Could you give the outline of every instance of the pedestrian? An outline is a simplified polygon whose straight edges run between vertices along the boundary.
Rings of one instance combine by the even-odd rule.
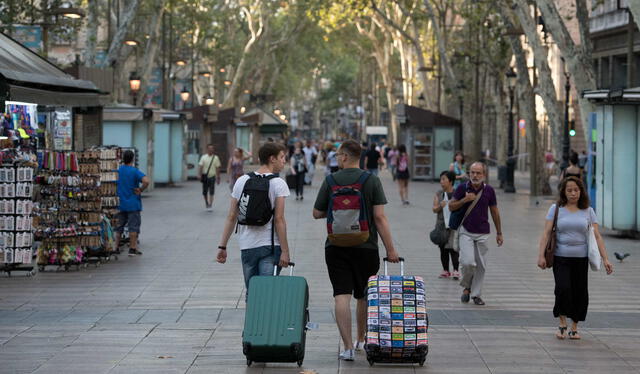
[[[579,157],[577,153],[573,151],[570,155],[569,160],[569,166],[562,171],[561,177],[561,181],[567,178],[572,176],[582,180],[583,176],[583,170],[579,166]]]
[[[354,350],[362,350],[365,340],[367,313],[367,303],[365,291],[369,277],[377,274],[380,264],[378,252],[378,234],[382,239],[390,262],[399,262],[399,258],[394,246],[387,218],[384,212],[384,206],[387,202],[382,185],[378,177],[360,169],[359,164],[362,148],[355,140],[346,140],[339,148],[337,154],[340,171],[327,176],[318,193],[313,212],[314,219],[327,218],[329,235],[325,245],[325,260],[333,290],[336,320],[345,349],[339,354],[339,359],[350,361],[354,360]],[[335,202],[339,199],[335,193],[346,191],[350,194],[360,194],[361,199],[357,209],[353,206],[339,212],[350,212],[357,218],[361,212],[365,214],[366,222],[361,222],[354,227],[344,215],[334,216],[332,210],[336,208]],[[357,333],[355,345],[352,339],[351,309],[350,304],[352,294],[357,301],[356,313]],[[339,224],[346,224],[345,231],[337,229]],[[346,188],[340,186],[351,186],[354,188]],[[343,200],[345,195],[340,195]]]
[[[365,155],[365,163],[366,169],[374,175],[379,176],[379,169],[384,163],[383,159],[381,155],[380,151],[377,150],[375,143],[372,143],[369,149]]]
[[[469,167],[470,180],[460,185],[456,188],[452,199],[449,203],[449,207],[452,212],[461,209],[468,215],[459,228],[459,251],[461,270],[461,285],[464,289],[461,298],[462,303],[470,302],[470,297],[476,305],[486,305],[481,296],[483,283],[487,264],[486,257],[488,251],[487,242],[490,232],[490,227],[488,217],[488,211],[490,211],[497,232],[496,239],[499,248],[503,243],[503,237],[499,212],[495,192],[491,186],[485,183],[487,172],[487,166],[480,162],[475,162]]]
[[[303,196],[305,180],[305,174],[307,173],[307,169],[305,157],[304,153],[302,151],[302,143],[298,141],[295,145],[294,152],[290,160],[290,169],[291,173],[295,176],[295,180],[296,200],[303,200]]]
[[[141,194],[149,185],[150,181],[147,176],[134,166],[134,162],[135,156],[133,150],[125,150],[123,154],[123,165],[119,167],[118,171],[117,192],[119,200],[119,212],[117,216],[117,226],[115,232],[115,247],[119,252],[119,246],[124,228],[127,227],[129,235],[129,256],[142,255],[142,252],[138,250],[138,235],[140,231],[142,205]]]
[[[555,283],[555,302],[553,310],[554,317],[559,319],[559,330],[556,334],[557,339],[563,339],[567,336],[566,332],[568,327],[567,318],[573,319],[571,329],[568,333],[569,339],[576,340],[581,338],[578,332],[578,323],[585,320],[589,301],[588,288],[588,245],[589,225],[592,225],[601,258],[607,274],[611,274],[613,270],[613,265],[609,262],[605,245],[599,230],[598,220],[594,211],[590,206],[589,198],[582,180],[574,176],[566,177],[561,183],[558,201],[551,206],[546,217],[545,227],[541,238],[539,247],[538,266],[542,269],[546,268],[545,250],[546,244],[553,232],[553,221],[557,213],[556,236],[556,246],[552,264]]]
[[[396,181],[397,165],[398,152],[397,147],[393,147],[388,153],[387,161],[387,165],[389,165],[390,173],[391,171],[393,181]]]
[[[245,152],[242,148],[235,148],[232,156],[228,162],[227,169],[228,181],[230,190],[232,190],[235,183],[238,178],[244,174],[244,162],[252,156],[249,152]]]
[[[207,153],[200,158],[199,165],[199,175],[201,175],[202,191],[205,202],[205,206],[208,211],[211,211],[215,192],[215,185],[220,183],[220,177],[219,179],[221,163],[219,157],[214,153],[215,149],[213,144],[207,144]]]
[[[398,182],[400,195],[403,205],[409,205],[408,196],[408,183],[410,178],[409,167],[409,160],[405,144],[401,144],[398,148],[398,154],[396,160],[396,167],[397,169],[396,178]]]
[[[305,156],[306,164],[307,168],[307,172],[305,176],[305,183],[311,186],[313,178],[315,171],[315,162],[317,159],[318,152],[315,146],[311,140],[306,140],[306,146],[302,150]]]
[[[450,164],[449,170],[454,172],[456,175],[456,179],[454,184],[454,188],[455,188],[462,183],[466,182],[468,180],[468,176],[466,172],[465,162],[464,155],[462,151],[457,151],[454,156],[453,163]]]
[[[337,157],[337,153],[335,145],[331,144],[330,149],[327,156],[327,175],[333,173],[337,172],[339,170],[339,166]]]
[[[453,185],[456,176],[454,172],[450,171],[443,171],[440,175],[440,184],[442,189],[435,194],[433,201],[433,212],[437,214],[437,227],[444,228],[447,234],[446,236],[448,239],[446,243],[439,245],[441,262],[443,270],[439,277],[442,278],[451,278],[457,281],[460,277],[459,270],[459,253],[453,250],[453,232],[449,228],[448,222],[450,214],[448,204],[452,199],[454,190]],[[449,271],[450,258],[452,265],[452,272]]]
[[[554,176],[555,172],[556,162],[553,154],[550,149],[545,152],[545,168],[547,176],[547,181],[553,174]]]
[[[367,169],[366,168],[365,160],[366,156],[366,153],[368,149],[368,142],[362,142],[361,145],[361,153],[359,163],[359,168],[363,170]]]
[[[241,260],[246,289],[248,293],[249,279],[257,275],[273,275],[275,265],[282,267],[287,267],[289,262],[289,248],[287,238],[285,215],[285,199],[290,193],[286,181],[274,175],[284,169],[286,162],[286,149],[285,145],[267,142],[259,150],[260,168],[255,172],[246,174],[237,179],[231,195],[231,202],[218,249],[216,261],[223,264],[227,261],[227,245],[234,228],[236,228],[239,247],[241,251]],[[261,226],[249,220],[257,216],[263,218]],[[268,180],[268,185],[267,189],[256,188]],[[258,194],[259,190],[268,191],[266,197]],[[253,189],[245,189],[249,184]]]
[[[584,170],[587,164],[588,158],[588,156],[585,150],[583,150],[579,156],[579,160],[578,165],[583,172],[584,175]]]

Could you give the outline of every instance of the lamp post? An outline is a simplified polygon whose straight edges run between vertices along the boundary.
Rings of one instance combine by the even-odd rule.
[[[513,114],[514,96],[515,87],[517,79],[517,75],[513,69],[511,69],[506,73],[509,89],[509,113],[508,136],[507,162],[507,172],[504,190],[507,193],[516,193],[514,182],[515,160],[513,156],[514,144],[514,118]]]
[[[49,28],[56,24],[48,22],[49,16],[53,16],[57,20],[59,16],[70,19],[76,20],[85,17],[85,12],[83,9],[70,7],[59,7],[61,8],[47,9],[44,10],[44,18],[43,22],[39,24],[42,29],[42,53],[44,57],[47,57],[48,51]]]
[[[134,71],[130,73],[129,80],[130,91],[133,101],[133,105],[136,106],[137,102],[137,96],[141,86],[141,77],[137,74],[138,73]]]
[[[562,152],[562,157],[561,170],[565,170],[569,166],[570,140],[570,133],[569,113],[570,91],[571,87],[570,80],[570,74],[565,71],[565,76],[566,80],[565,85],[565,113],[563,133]]]
[[[183,110],[186,103],[189,99],[190,97],[190,93],[188,89],[187,89],[185,85],[180,93],[180,97],[183,103]]]

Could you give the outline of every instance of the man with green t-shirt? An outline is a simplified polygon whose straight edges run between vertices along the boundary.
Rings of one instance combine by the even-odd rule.
[[[201,175],[201,182],[203,186],[202,192],[207,210],[211,211],[215,192],[215,185],[220,183],[220,178],[219,178],[221,163],[219,157],[214,154],[214,146],[211,144],[207,144],[207,153],[202,156],[199,162],[199,175]]]
[[[365,291],[369,277],[377,274],[380,264],[378,249],[378,234],[382,239],[390,262],[399,262],[399,257],[394,247],[388,222],[383,208],[387,202],[381,182],[377,176],[370,174],[362,185],[362,194],[368,222],[369,234],[367,241],[354,247],[340,247],[333,245],[327,240],[325,246],[325,259],[333,289],[336,319],[345,349],[339,356],[340,359],[350,361],[354,360],[354,350],[362,350],[365,340],[367,313],[367,303]],[[349,140],[342,143],[336,154],[340,170],[331,175],[337,185],[343,186],[356,184],[364,172],[358,167],[362,148],[356,141]],[[326,218],[332,192],[326,179],[320,189],[314,206],[313,217],[317,219]],[[357,301],[357,342],[352,341],[350,300],[352,295]]]

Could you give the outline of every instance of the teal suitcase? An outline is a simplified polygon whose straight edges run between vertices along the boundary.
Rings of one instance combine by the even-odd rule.
[[[294,263],[290,263],[291,276],[255,276],[250,279],[249,286],[249,295],[247,304],[243,334],[243,352],[246,357],[248,367],[254,362],[296,362],[300,367],[304,359],[306,334],[306,326],[309,320],[308,303],[309,295],[308,286],[305,278],[292,275]]]

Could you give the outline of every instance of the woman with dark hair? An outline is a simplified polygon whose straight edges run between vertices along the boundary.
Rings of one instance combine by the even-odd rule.
[[[582,180],[574,176],[570,176],[561,182],[558,202],[552,205],[547,214],[544,231],[540,240],[538,266],[542,269],[546,269],[545,248],[549,237],[554,234],[552,230],[556,208],[558,212],[556,228],[556,245],[553,263],[553,271],[555,282],[555,304],[553,310],[554,317],[559,318],[559,330],[556,334],[557,339],[565,339],[567,327],[567,318],[571,318],[573,322],[571,329],[568,333],[569,339],[576,340],[581,338],[577,330],[578,322],[585,320],[589,301],[588,290],[588,245],[589,225],[593,227],[600,254],[607,274],[613,273],[613,267],[608,258],[604,242],[599,232],[597,217],[591,206]]]
[[[396,177],[399,187],[399,191],[402,202],[405,205],[409,205],[408,196],[408,184],[410,176],[409,169],[409,160],[405,144],[401,144],[398,148],[398,154],[396,162],[396,171],[397,169]]]
[[[583,179],[583,170],[579,166],[579,157],[576,152],[572,152],[569,159],[569,165],[563,172],[561,176],[561,180],[572,176],[579,179]]]
[[[294,152],[290,159],[290,168],[291,174],[295,176],[296,183],[295,184],[296,196],[296,200],[303,200],[304,185],[305,179],[305,174],[308,172],[306,164],[305,155],[303,152],[302,143],[298,141],[295,145]]]
[[[453,250],[453,238],[452,231],[448,227],[448,222],[449,214],[445,215],[445,209],[452,198],[454,190],[453,185],[456,176],[454,172],[450,171],[443,171],[440,175],[440,184],[443,189],[435,193],[433,201],[433,207],[432,211],[437,214],[437,221],[436,226],[444,226],[449,235],[449,239],[447,243],[439,245],[441,262],[444,269],[438,278],[451,278],[457,281],[460,277],[459,270],[459,253]],[[449,272],[449,257],[453,266],[453,272]]]
[[[464,183],[468,178],[465,165],[464,155],[462,151],[457,151],[454,156],[453,163],[450,164],[449,170],[455,173],[456,177],[454,184],[455,189],[460,183]]]

